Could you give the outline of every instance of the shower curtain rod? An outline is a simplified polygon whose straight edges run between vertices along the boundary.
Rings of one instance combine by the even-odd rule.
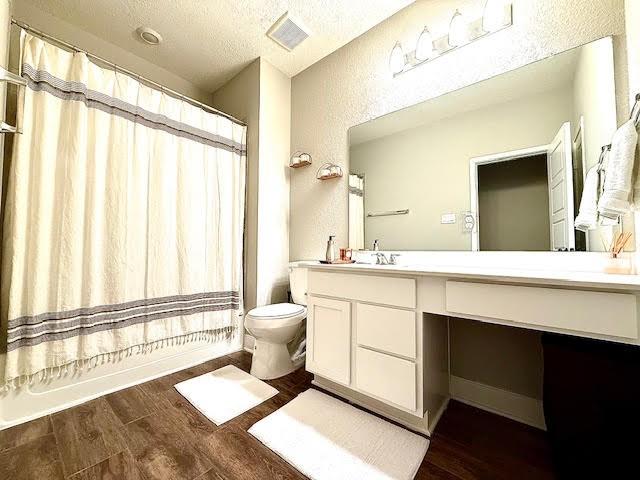
[[[69,50],[81,53],[94,60],[107,65],[118,71],[134,78],[140,82],[159,89],[163,92],[201,108],[208,112],[217,114],[225,117],[241,125],[246,126],[246,123],[226,113],[220,111],[212,107],[151,80],[145,77],[120,66],[108,60],[79,48],[74,45],[47,34],[13,18],[12,17],[11,23],[19,27],[36,36],[54,43]]]

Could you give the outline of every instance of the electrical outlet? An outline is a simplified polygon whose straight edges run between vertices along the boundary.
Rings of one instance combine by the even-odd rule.
[[[473,231],[475,227],[476,220],[475,219],[475,215],[471,212],[461,212],[461,218],[462,230],[465,234]]]

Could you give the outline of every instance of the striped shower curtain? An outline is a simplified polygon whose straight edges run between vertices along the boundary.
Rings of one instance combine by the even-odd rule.
[[[2,247],[2,312],[4,381],[0,383],[7,389],[79,368],[176,343],[199,339],[219,340],[239,333],[242,302],[242,259],[246,145],[246,127],[223,115],[214,114],[148,86],[127,75],[93,64],[83,53],[71,53],[24,33],[22,73],[28,82],[23,109],[23,135],[17,136],[9,173]]]

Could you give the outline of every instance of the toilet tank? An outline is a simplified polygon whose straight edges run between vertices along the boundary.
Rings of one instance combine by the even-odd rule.
[[[307,290],[307,274],[308,270],[306,267],[311,264],[315,264],[319,262],[291,262],[289,265],[289,274],[291,295],[293,303],[300,305],[307,305],[307,300],[306,296]]]

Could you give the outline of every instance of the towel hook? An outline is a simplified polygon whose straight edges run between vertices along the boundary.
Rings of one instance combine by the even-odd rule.
[[[630,113],[630,120],[633,119],[635,124],[637,124],[640,119],[640,108],[636,108],[640,105],[640,93],[636,94],[634,103]],[[634,111],[638,110],[634,116]]]
[[[602,146],[601,151],[597,165],[597,171],[599,172],[603,170],[604,166],[604,161],[606,157],[606,153],[611,150],[612,145],[610,144]]]

